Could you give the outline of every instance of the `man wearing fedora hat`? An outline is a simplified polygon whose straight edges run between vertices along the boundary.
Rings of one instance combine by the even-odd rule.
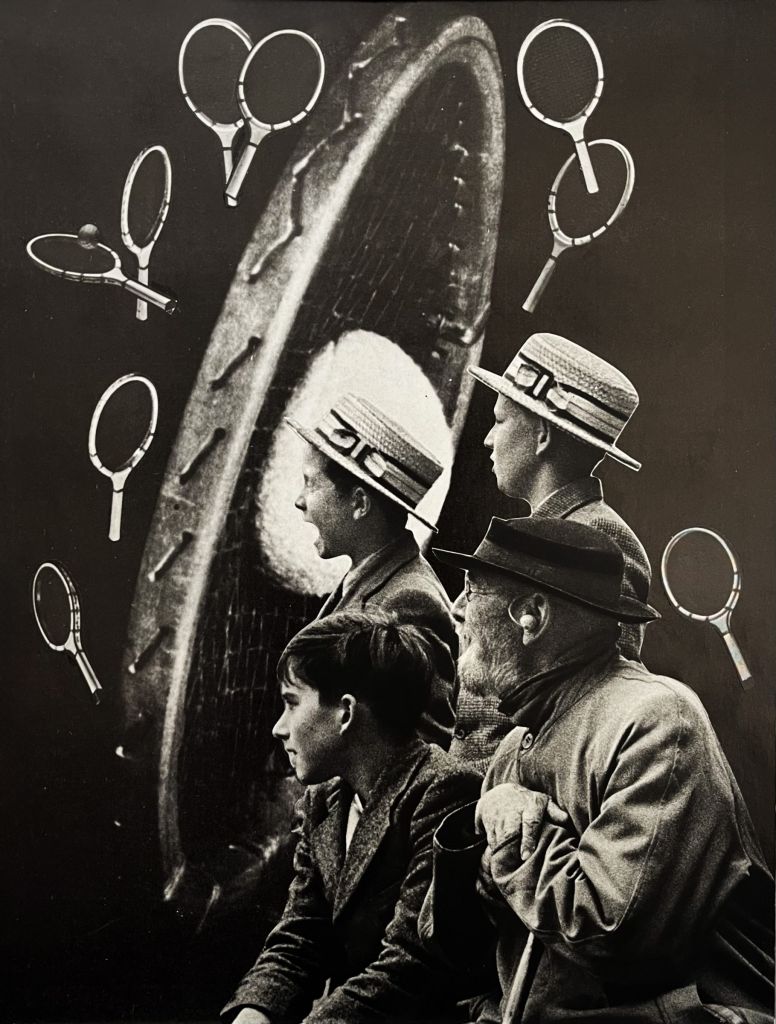
[[[623,658],[617,651],[618,622],[645,623],[658,616],[646,603],[621,593],[624,559],[619,547],[601,532],[570,520],[494,520],[474,555],[435,550],[441,560],[466,570],[465,649],[459,661],[460,678],[474,690],[492,693],[514,725],[493,757],[477,807],[456,812],[440,827],[435,842],[439,864],[476,849],[471,817],[484,833],[479,891],[497,931],[503,1024],[564,1021],[700,1022],[714,1019],[739,1023],[773,1021],[773,885],[740,792],[701,702],[691,690],[674,679],[653,675],[641,663]],[[477,926],[474,900],[465,908],[460,882],[448,896],[436,888],[452,871],[438,869],[420,923],[427,940],[465,948],[465,936],[478,936],[472,957],[482,950],[482,922]],[[452,943],[449,915],[444,929],[434,928],[434,908],[455,899],[466,934]]]
[[[597,464],[607,455],[637,472],[641,464],[618,446],[619,435],[638,405],[638,393],[628,378],[613,366],[586,349],[556,334],[538,333],[528,338],[502,376],[477,367],[468,372],[498,394],[494,409],[494,423],[483,444],[491,451],[491,460],[498,487],[506,495],[527,501],[534,519],[565,518],[600,529],[618,545],[624,557],[623,595],[646,602],[651,578],[650,562],[642,545],[626,522],[604,501],[601,480],[593,474]],[[459,696],[453,752],[482,770],[511,723],[497,711],[495,700],[475,695],[462,684]],[[618,646],[627,659],[639,659],[645,623],[622,621]],[[455,603],[454,614],[460,620],[464,611],[462,597]]]
[[[366,611],[375,607],[395,614],[400,621],[427,628],[433,636],[435,673],[429,706],[421,721],[420,734],[427,740],[449,749],[455,717],[455,664],[457,641],[449,597],[406,526],[408,513],[433,530],[416,509],[419,502],[442,473],[444,467],[400,425],[363,397],[349,393],[339,400],[314,428],[288,419],[289,426],[310,445],[303,468],[304,484],[295,506],[319,530],[315,546],[322,559],[348,555],[353,566],[325,602],[318,617],[345,610]]]

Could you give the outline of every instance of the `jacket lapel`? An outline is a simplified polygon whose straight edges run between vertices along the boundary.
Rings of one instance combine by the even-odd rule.
[[[342,599],[343,595],[343,586],[344,576],[343,578],[325,600],[316,617],[318,619],[328,615],[335,611]]]
[[[383,549],[380,556],[365,574],[359,578],[347,596],[347,602],[363,605],[378,591],[403,567],[419,555],[419,550],[412,534],[405,530],[400,538]]]
[[[429,755],[429,747],[424,743],[418,741],[413,743],[408,752],[385,770],[376,785],[372,801],[365,807],[354,833],[346,856],[335,899],[333,917],[339,916],[356,890],[367,868],[373,859],[391,824],[391,812],[396,802],[405,791],[419,768]]]
[[[333,906],[335,900],[338,884],[342,871],[344,856],[344,844],[346,817],[352,793],[346,784],[339,781],[327,798],[328,813],[312,831],[313,839],[312,843],[326,895]]]

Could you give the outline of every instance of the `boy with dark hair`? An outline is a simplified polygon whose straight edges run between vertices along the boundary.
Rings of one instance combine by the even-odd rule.
[[[434,651],[427,632],[373,608],[369,614],[342,611],[312,622],[292,639],[280,659],[278,670],[284,709],[272,733],[281,740],[299,781],[309,786],[302,801],[294,877],[283,916],[266,941],[264,950],[223,1012],[240,1024],[351,1022],[380,1018],[398,1021],[454,1020],[454,1003],[467,994],[461,976],[421,948],[417,932],[417,918],[431,879],[432,841],[435,830],[449,812],[479,797],[481,778],[434,745],[426,745],[415,735],[418,721],[428,699],[434,668]]]

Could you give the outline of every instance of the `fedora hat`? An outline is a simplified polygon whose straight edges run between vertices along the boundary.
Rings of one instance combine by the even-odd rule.
[[[581,440],[603,451],[637,472],[642,464],[620,449],[616,444],[620,434],[638,405],[639,395],[629,379],[612,365],[586,349],[561,336],[543,332],[530,335],[502,375],[477,367],[470,368],[469,373],[482,383]]]
[[[377,492],[403,508],[426,526],[435,531],[436,527],[416,513],[416,506],[443,472],[443,465],[404,429],[365,398],[349,393],[338,401],[313,429],[289,417],[285,420],[297,434],[327,457]]]
[[[597,529],[565,519],[526,519],[505,520],[493,517],[485,536],[473,555],[433,548],[434,555],[441,561],[462,569],[487,568],[514,576],[579,603],[609,614],[621,622],[647,622],[660,617],[658,612],[647,604],[621,594],[625,558],[616,543]]]

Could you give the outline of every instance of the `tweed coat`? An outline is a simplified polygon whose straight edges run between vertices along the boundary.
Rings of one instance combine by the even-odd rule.
[[[356,827],[349,849],[345,853],[345,829],[352,792],[341,779],[308,788],[302,802],[302,817],[295,859],[295,875],[282,918],[268,938],[263,951],[223,1013],[230,1014],[246,1005],[262,1009],[272,1021],[344,1022],[348,1024],[378,1018],[401,1021],[451,1020],[454,1001],[464,992],[456,973],[422,948],[417,931],[417,917],[431,879],[433,834],[447,812],[470,801],[479,794],[482,778],[435,746],[414,740],[405,753],[385,770]],[[327,977],[330,981],[328,994],[320,998]]]
[[[566,518],[600,530],[616,542],[623,554],[625,563],[622,590],[623,595],[647,602],[651,578],[651,568],[647,554],[635,534],[620,516],[604,501],[601,481],[596,477],[589,476],[567,484],[551,495],[533,511],[532,518]],[[499,743],[512,727],[512,720],[499,712],[497,698],[476,694],[463,685],[458,695],[456,725],[450,752],[484,773]],[[639,661],[645,624],[621,624],[619,646],[624,657]]]
[[[455,718],[457,637],[449,599],[431,566],[420,551],[412,534],[405,529],[397,539],[372,557],[365,572],[356,572],[355,582],[348,588],[346,577],[324,603],[318,617],[347,609],[365,611],[374,606],[394,614],[399,621],[428,628],[434,640],[435,670],[428,711],[422,716],[419,734],[426,740],[448,750],[451,742]]]
[[[760,852],[743,799],[701,702],[689,688],[671,678],[654,676],[640,664],[604,653],[566,678],[544,681],[515,695],[514,720],[520,723],[500,745],[482,790],[512,781],[549,796],[556,823],[545,817],[535,852],[522,862],[517,837],[509,837],[484,856],[480,892],[498,929],[503,1024],[622,1021],[689,1024],[714,1020],[762,1022],[773,1019],[773,881]],[[443,906],[444,893],[433,895]],[[527,982],[519,984],[521,966]]]

